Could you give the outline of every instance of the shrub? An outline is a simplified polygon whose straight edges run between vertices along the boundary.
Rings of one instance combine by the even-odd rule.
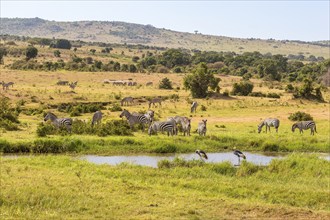
[[[115,104],[110,108],[108,109],[112,112],[121,111],[123,110],[119,104]]]
[[[289,120],[294,121],[304,121],[313,120],[313,118],[310,114],[303,112],[297,111],[297,112],[290,114],[290,116],[288,118]]]
[[[202,105],[201,104],[201,109],[200,107],[201,111],[206,111],[207,110],[206,106]]]
[[[231,94],[234,95],[239,95],[246,96],[252,92],[253,88],[254,87],[252,83],[248,81],[241,81],[243,82],[235,83],[233,84],[233,88]]]
[[[256,97],[266,97],[266,94],[265,94],[261,92],[253,92],[249,93],[249,96]]]
[[[15,130],[19,130],[18,125],[19,121],[18,118],[19,112],[14,109],[10,108],[9,98],[5,97],[1,96],[3,97],[0,97],[0,128],[4,128],[6,130],[11,131]]]
[[[227,89],[223,92],[223,96],[229,97],[229,91]]]
[[[268,93],[267,96],[269,98],[280,98],[280,95],[276,93]]]
[[[162,79],[159,84],[159,89],[169,89],[167,90],[173,89],[172,84],[172,82],[166,77]]]

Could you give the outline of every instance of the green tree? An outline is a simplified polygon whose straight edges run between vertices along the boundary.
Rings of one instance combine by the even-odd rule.
[[[130,64],[132,65],[129,65],[129,72],[133,73],[137,72],[137,68],[134,64]]]
[[[172,82],[166,77],[162,79],[159,84],[159,89],[169,89],[167,90],[173,89],[172,84]]]
[[[252,92],[254,87],[252,83],[249,81],[242,81],[238,83],[235,83],[233,84],[233,88],[231,94],[234,95],[239,95],[246,96]]]
[[[219,78],[215,78],[213,74],[209,71],[206,64],[204,63],[200,63],[197,67],[192,74],[187,75],[184,79],[184,86],[185,88],[190,90],[193,98],[204,98],[206,97],[208,93],[208,89],[215,90],[219,91],[219,84],[220,80]]]
[[[36,49],[34,46],[28,46],[26,49],[25,56],[26,54],[26,59],[29,60],[36,57],[38,53],[37,47]]]
[[[50,47],[52,48],[67,49],[71,49],[72,46],[69,40],[63,39],[59,39],[57,40],[56,41],[56,42],[51,44]]]
[[[96,51],[95,49],[90,49],[90,52],[94,55]]]

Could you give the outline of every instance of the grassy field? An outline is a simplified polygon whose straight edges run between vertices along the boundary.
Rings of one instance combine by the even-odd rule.
[[[153,108],[158,119],[165,120],[170,116],[181,115],[192,117],[192,137],[168,137],[161,135],[149,137],[146,132],[136,131],[133,137],[128,137],[139,144],[130,145],[123,141],[116,144],[99,144],[100,137],[92,136],[73,135],[68,137],[49,137],[45,139],[62,140],[66,138],[73,139],[79,139],[88,144],[89,148],[80,150],[84,152],[93,153],[93,151],[103,154],[148,152],[152,152],[159,146],[173,145],[173,139],[177,140],[175,146],[175,152],[188,152],[200,147],[213,151],[230,150],[234,147],[254,151],[294,151],[327,152],[329,144],[329,103],[320,103],[308,101],[295,100],[283,90],[271,88],[264,83],[254,79],[255,91],[282,93],[281,99],[275,99],[252,97],[221,97],[214,99],[197,100],[200,106],[205,106],[207,111],[202,111],[199,106],[197,113],[190,114],[190,103],[191,99],[187,90],[161,90],[156,88],[160,79],[167,77],[181,87],[183,75],[177,74],[149,74],[111,73],[86,73],[14,71],[2,69],[1,76],[5,81],[15,81],[15,86],[7,91],[2,91],[3,95],[10,98],[13,104],[24,101],[23,109],[42,109],[46,111],[52,111],[60,117],[69,117],[68,113],[59,112],[51,107],[61,103],[98,102],[105,102],[109,103],[104,111],[104,121],[119,119],[120,112],[111,112],[108,108],[121,101],[115,98],[130,96],[142,99],[133,105],[125,107],[132,112],[146,111],[149,103],[142,97],[164,96],[178,95],[179,100],[168,99],[163,104],[162,108],[157,107]],[[20,131],[0,132],[0,138],[12,143],[28,143],[37,138],[36,133],[37,125],[43,121],[43,114],[29,115],[22,113],[19,118],[21,122]],[[309,130],[300,135],[299,132],[291,133],[292,122],[288,118],[289,114],[298,111],[305,111],[313,116],[317,126],[318,133],[314,136],[309,135]],[[271,134],[257,133],[257,126],[265,117],[276,117],[280,119],[281,123],[278,135],[273,129]],[[102,83],[103,79],[128,79],[129,77],[138,82],[139,86],[135,87],[120,87]],[[197,128],[197,124],[203,119],[207,119],[207,137],[201,138],[194,132]],[[221,77],[221,90],[230,90],[232,83],[238,81],[240,77]],[[73,93],[70,88],[56,85],[58,79],[73,81],[79,80],[78,86]],[[107,143],[114,143],[118,140],[127,139],[126,137],[104,137],[103,140]],[[74,118],[86,121],[91,121],[92,113],[88,113]],[[148,81],[154,82],[154,87],[148,87],[144,85]],[[43,80],[34,81],[41,76]],[[113,145],[121,146],[118,150]]]
[[[325,102],[316,102],[291,98],[292,94],[286,93],[284,84],[266,82],[253,78],[254,90],[266,93],[273,92],[281,95],[281,99],[221,95],[204,99],[193,99],[199,103],[197,113],[190,113],[191,96],[182,86],[183,74],[160,74],[126,73],[120,72],[16,71],[7,69],[2,65],[0,69],[0,80],[16,82],[8,91],[0,90],[1,95],[9,98],[13,107],[20,104],[19,131],[6,131],[0,128],[0,150],[2,154],[0,158],[0,219],[47,219],[51,218],[76,219],[216,219],[251,218],[312,219],[326,219],[330,217],[329,173],[330,163],[310,153],[329,152],[330,143],[329,136],[329,93],[324,91]],[[112,107],[119,104],[121,99],[129,95],[136,99],[135,104],[125,107],[131,112],[148,111],[147,98],[159,96],[166,98],[161,107],[152,107],[158,120],[165,120],[170,116],[180,115],[192,118],[192,134],[189,138],[181,135],[168,137],[164,134],[150,136],[136,128],[132,135],[127,136],[65,135],[49,135],[45,137],[37,137],[37,128],[43,120],[43,112],[51,111],[60,117],[69,117],[70,113],[58,111],[58,105],[65,103],[71,104],[105,102],[103,124],[113,120],[119,120],[120,111],[111,111]],[[286,159],[273,161],[267,166],[257,166],[245,161],[238,169],[229,163],[213,164],[177,159],[173,162],[164,161],[159,164],[159,169],[123,164],[118,166],[96,165],[77,159],[83,154],[112,155],[156,153],[191,153],[200,148],[208,152],[219,152],[230,151],[235,147],[244,151],[267,152],[291,152]],[[317,126],[317,133],[312,137],[307,130],[302,134],[291,132],[292,123],[287,116],[297,111],[302,111],[312,115]],[[272,127],[271,133],[257,133],[257,125],[266,117],[275,117],[281,120],[278,134]],[[216,75],[221,78],[221,93],[232,88],[233,83],[240,81],[241,77]],[[102,83],[104,79],[123,80],[131,79],[139,84],[135,87],[117,86]],[[200,137],[195,131],[201,119],[207,119],[207,137]],[[165,76],[174,83],[174,90],[160,90],[157,85]],[[78,87],[73,91],[67,86],[55,85],[58,80],[78,81]],[[53,59],[53,55],[49,50],[40,48],[42,56],[38,56],[38,61]],[[72,118],[81,120],[89,124],[93,113],[86,113]],[[27,152],[32,153],[16,159],[8,157],[5,153]],[[122,50],[117,48],[113,52],[117,59],[122,62],[125,56],[120,55]],[[80,57],[88,56],[89,47],[77,50]],[[5,65],[21,58],[5,57]],[[68,60],[71,52],[63,51],[62,58]],[[141,52],[124,50],[124,54],[132,54]],[[153,86],[144,86],[149,81],[153,82]],[[42,153],[58,153],[57,155]]]
[[[329,172],[329,162],[313,156],[306,156],[295,154],[284,160],[276,160],[266,167],[260,167],[245,162],[238,168],[234,168],[230,163],[206,164],[199,161],[185,162],[178,159],[172,164],[173,168],[162,168],[158,169],[122,164],[117,166],[95,165],[66,156],[45,156],[25,157],[16,159],[6,158],[1,158],[1,171],[0,218],[5,219],[47,219],[51,218],[78,219],[200,219],[272,218],[281,219],[326,219],[330,217]]]

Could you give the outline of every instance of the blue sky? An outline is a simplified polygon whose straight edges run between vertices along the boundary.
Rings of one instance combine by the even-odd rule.
[[[271,38],[282,40],[282,39],[311,41],[322,40],[329,40],[330,31],[329,16],[330,5],[329,0],[321,1],[195,1],[85,1],[30,1],[0,0],[1,8],[1,17],[9,17],[30,18],[37,17],[49,20],[64,21],[94,20],[111,21],[122,21],[143,24],[150,24],[156,27],[193,33],[195,29],[204,34],[219,35],[233,37],[250,38],[250,37],[266,39]]]

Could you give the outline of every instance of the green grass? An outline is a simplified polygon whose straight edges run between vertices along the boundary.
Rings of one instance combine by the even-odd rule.
[[[244,162],[239,168],[234,168],[227,163],[213,164],[179,161],[173,162],[170,167],[157,169],[123,164],[117,166],[95,165],[67,156],[45,156],[23,157],[15,159],[1,157],[1,183],[0,208],[1,218],[47,219],[51,218],[74,219],[92,219],[97,218],[106,219],[180,219],[259,218],[284,218],[325,219],[330,217],[329,172],[329,162],[313,156],[305,156],[298,153],[283,160],[273,160],[269,166],[263,167]]]

